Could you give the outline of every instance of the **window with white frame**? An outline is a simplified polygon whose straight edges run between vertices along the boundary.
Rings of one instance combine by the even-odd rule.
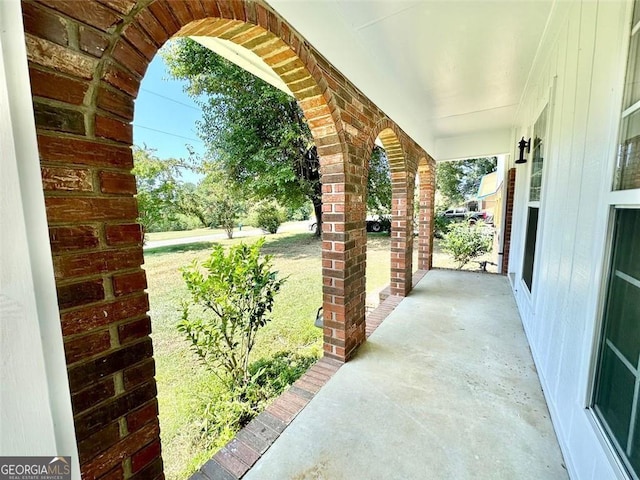
[[[640,2],[636,0],[635,12],[633,19],[634,25],[632,31],[625,85],[618,158],[614,189],[621,190],[640,188],[640,6]]]
[[[532,291],[536,248],[536,242],[538,227],[538,220],[540,208],[542,188],[542,179],[544,160],[545,137],[547,128],[547,107],[545,107],[539,116],[534,125],[532,152],[532,159],[529,186],[529,197],[527,207],[527,220],[523,263],[522,278],[530,293]]]
[[[611,208],[614,216],[611,246],[611,261],[608,273],[608,282],[603,314],[603,328],[598,359],[592,408],[631,477],[640,479],[640,56],[640,1],[636,0],[623,99],[618,148],[618,154],[613,189],[609,195]]]

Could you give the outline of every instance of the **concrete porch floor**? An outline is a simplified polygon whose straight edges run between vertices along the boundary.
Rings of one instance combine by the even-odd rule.
[[[564,479],[567,474],[518,313],[506,278],[495,275],[441,270],[433,270],[426,275],[407,298],[402,301],[360,349],[355,359],[340,368],[243,478],[248,480],[319,479],[333,480],[378,479]]]

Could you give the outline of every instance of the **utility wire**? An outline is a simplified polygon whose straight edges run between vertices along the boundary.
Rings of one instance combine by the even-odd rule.
[[[134,127],[143,129],[175,137],[183,139],[197,142],[201,143],[205,143],[202,140],[190,137],[183,136],[161,130],[148,127],[137,124],[133,124]]]
[[[174,99],[161,94],[156,92],[151,91],[145,88],[140,88],[140,90],[164,99],[175,103],[186,107],[200,112],[201,110],[198,108],[193,106]]]

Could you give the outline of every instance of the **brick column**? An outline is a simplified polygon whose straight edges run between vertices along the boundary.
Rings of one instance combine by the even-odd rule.
[[[364,190],[362,167],[350,164],[348,170],[355,173],[344,174],[345,166],[341,155],[321,157],[323,190],[322,256],[324,332],[324,355],[343,361],[348,360],[365,338],[365,288],[366,244]]]
[[[422,159],[419,164],[418,170],[419,182],[419,200],[420,204],[419,211],[418,261],[418,268],[425,271],[432,269],[434,222],[435,208],[434,210],[435,194],[435,161],[432,159]]]
[[[413,187],[408,184],[414,185],[408,170],[406,154],[396,132],[392,128],[386,127],[378,134],[385,150],[389,163],[392,187],[391,261],[390,284],[390,295],[406,296],[412,288],[412,255],[413,237],[412,233],[413,211]]]
[[[413,195],[409,193],[413,191],[413,178],[410,183],[407,179],[407,171],[392,173],[393,194],[392,201],[391,268],[390,291],[391,295],[406,296],[412,288],[412,260],[413,238]]]
[[[508,172],[505,196],[505,214],[503,224],[503,234],[504,238],[503,243],[503,252],[500,273],[506,275],[508,271],[511,235],[513,219],[513,210],[515,186],[516,174],[516,168],[511,168]]]

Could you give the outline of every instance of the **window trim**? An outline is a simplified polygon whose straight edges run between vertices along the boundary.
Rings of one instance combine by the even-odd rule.
[[[640,480],[640,471],[635,472],[626,456],[625,450],[618,443],[614,435],[602,414],[597,412],[596,397],[596,385],[598,378],[598,371],[601,361],[603,346],[605,339],[605,317],[611,279],[614,274],[613,268],[616,221],[616,211],[628,209],[640,210],[640,203],[621,205],[613,203],[608,205],[608,219],[605,255],[603,257],[605,261],[598,301],[598,316],[595,323],[596,333],[594,337],[593,351],[589,368],[590,383],[589,381],[585,410],[606,455],[620,480]],[[632,190],[640,197],[640,188]]]
[[[601,415],[596,412],[596,386],[601,358],[602,347],[605,337],[605,316],[610,283],[613,272],[613,265],[616,218],[616,211],[624,209],[640,209],[640,188],[621,190],[616,190],[615,182],[621,131],[624,119],[640,109],[640,100],[625,109],[624,104],[631,43],[634,35],[640,35],[640,18],[633,24],[634,9],[640,8],[640,2],[636,0],[628,5],[627,15],[629,28],[623,47],[626,52],[623,62],[619,69],[619,82],[620,88],[617,95],[618,110],[617,123],[610,141],[610,155],[606,173],[607,182],[603,182],[602,194],[607,223],[605,234],[603,253],[598,267],[600,280],[598,286],[598,294],[592,340],[589,351],[587,374],[583,400],[587,417],[617,478],[621,480],[640,479],[640,472],[634,472],[624,455],[624,449],[620,448]]]
[[[534,123],[527,128],[532,143],[535,130],[535,124],[545,110],[547,116],[543,147],[543,164],[540,197],[538,201],[530,201],[532,168],[533,170],[532,153],[527,157],[525,203],[521,222],[522,228],[521,249],[519,259],[518,283],[534,315],[536,307],[536,297],[533,292],[537,289],[537,285],[539,281],[540,261],[536,262],[535,258],[543,249],[545,241],[540,228],[544,223],[547,203],[545,200],[549,186],[549,173],[550,169],[552,136],[555,110],[555,99],[557,80],[557,76],[554,76],[547,94],[537,106]],[[529,215],[529,209],[532,205],[538,209],[538,225],[536,231],[536,242],[534,252],[534,261],[532,273],[532,284],[530,290],[523,278],[527,230]]]

